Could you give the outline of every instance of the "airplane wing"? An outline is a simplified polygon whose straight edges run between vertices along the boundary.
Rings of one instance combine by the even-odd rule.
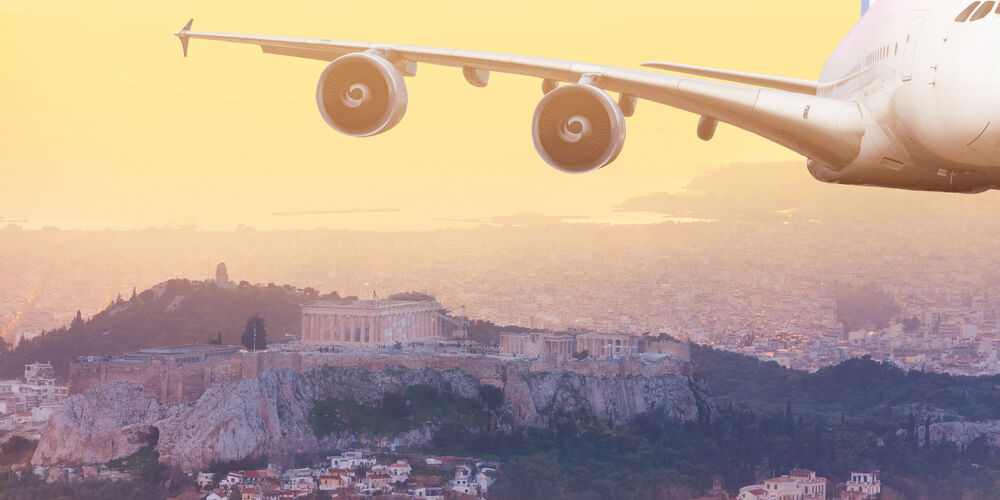
[[[665,62],[644,62],[641,66],[712,78],[758,86],[812,95],[817,95],[818,82],[810,80],[783,77],[743,72]]]
[[[335,75],[339,59],[355,53],[384,64],[372,66],[386,76],[385,68],[396,68],[399,75],[415,76],[417,63],[423,63],[462,68],[466,81],[475,86],[487,86],[490,71],[542,78],[545,95],[536,112],[534,130],[536,147],[548,163],[564,171],[583,172],[602,167],[614,159],[621,147],[597,161],[572,164],[574,160],[557,151],[546,154],[545,124],[551,108],[582,106],[587,102],[609,107],[593,90],[619,93],[617,117],[631,116],[637,99],[660,103],[701,115],[697,134],[704,140],[712,139],[718,121],[728,123],[766,138],[814,160],[835,168],[846,166],[858,156],[865,127],[858,103],[793,92],[753,87],[608,66],[537,57],[468,50],[308,38],[267,36],[191,31],[191,22],[174,34],[180,38],[186,56],[190,38],[258,45],[265,53],[331,61],[321,79],[317,98],[324,117],[331,126],[345,133],[362,136],[381,132],[395,124],[402,117],[402,110],[386,121],[379,130],[354,133],[346,126],[339,126],[324,108],[324,102],[349,114],[349,107],[359,105],[367,87],[351,86],[342,97],[343,107],[324,93],[324,82]],[[572,123],[577,115],[564,110],[569,125],[553,132],[569,143],[595,147],[589,140],[580,141],[592,128],[607,125],[604,119]],[[610,132],[593,140],[624,141],[624,120],[620,119],[620,139],[615,116],[610,116]],[[549,94],[558,88],[588,91],[571,98],[562,95],[561,103]],[[385,80],[393,89],[397,83],[391,74]],[[576,85],[557,87],[561,81]],[[405,86],[402,95],[405,112]]]

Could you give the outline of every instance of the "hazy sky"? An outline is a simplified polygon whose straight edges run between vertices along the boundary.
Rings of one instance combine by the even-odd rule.
[[[550,168],[536,155],[530,136],[530,120],[541,93],[538,79],[494,74],[487,89],[470,87],[457,69],[421,65],[416,78],[407,79],[410,101],[405,119],[394,130],[370,139],[342,137],[323,123],[313,97],[324,62],[261,54],[257,47],[192,40],[190,58],[184,59],[174,32],[193,16],[196,30],[331,38],[491,50],[633,67],[646,60],[662,60],[815,79],[826,57],[857,20],[860,2],[749,1],[744,0],[690,1],[546,2],[518,0],[483,2],[441,0],[369,2],[313,1],[267,2],[217,1],[0,0],[0,219],[27,219],[68,226],[131,228],[185,221],[213,228],[230,228],[241,222],[255,226],[413,228],[432,227],[438,217],[464,218],[527,212],[567,215],[604,215],[627,197],[680,188],[700,170],[737,161],[797,160],[801,158],[761,138],[725,125],[710,144],[695,138],[697,116],[643,101],[628,123],[628,141],[616,163],[589,175],[567,175]],[[379,208],[374,214],[318,214],[275,217],[274,212],[344,211]]]

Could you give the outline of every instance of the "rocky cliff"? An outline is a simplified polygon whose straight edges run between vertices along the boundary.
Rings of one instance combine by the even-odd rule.
[[[1000,448],[1000,421],[994,420],[984,421],[955,421],[934,423],[930,424],[930,435],[931,443],[939,443],[943,442],[952,443],[961,449],[979,438],[984,438],[985,443],[995,448]],[[925,428],[922,424],[916,426],[918,443],[925,443]],[[899,429],[896,433],[897,437],[905,439],[907,433],[906,429]]]
[[[418,384],[458,397],[478,401],[481,380],[463,371],[393,367],[377,370],[346,367],[323,367],[302,372],[289,369],[269,370],[255,378],[209,388],[194,404],[162,405],[135,384],[124,382],[109,383],[70,397],[52,417],[32,460],[35,465],[74,465],[97,464],[132,454],[145,446],[154,446],[165,463],[187,469],[203,467],[211,463],[266,455],[272,457],[297,452],[362,444],[377,444],[398,439],[401,444],[427,444],[440,422],[416,423],[409,429],[389,435],[348,432],[317,438],[308,418],[317,401],[331,399],[353,401],[369,407],[377,407],[386,393],[403,391]],[[605,377],[569,372],[555,373],[520,370],[513,366],[501,374],[500,384],[503,394],[503,406],[494,413],[495,425],[505,429],[517,426],[546,426],[553,415],[587,413],[603,420],[621,422],[639,414],[654,412],[670,419],[685,421],[696,419],[700,409],[715,407],[683,374],[669,374]]]

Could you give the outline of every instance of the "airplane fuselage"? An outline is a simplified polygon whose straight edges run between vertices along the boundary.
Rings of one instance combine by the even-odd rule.
[[[810,171],[820,180],[853,184],[874,184],[916,189],[967,192],[978,192],[1000,185],[1000,97],[996,91],[1000,76],[997,71],[1000,55],[1000,4],[994,2],[972,2],[968,0],[881,0],[870,9],[830,56],[821,73],[817,96],[858,102],[866,126],[860,154],[850,164],[833,166],[810,161]],[[968,16],[960,17],[974,3]]]

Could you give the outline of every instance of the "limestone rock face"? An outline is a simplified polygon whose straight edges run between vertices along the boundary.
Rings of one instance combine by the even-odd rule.
[[[930,424],[930,433],[931,443],[947,442],[952,443],[960,447],[965,446],[983,436],[987,444],[995,448],[1000,448],[1000,421],[994,420],[987,421],[955,421],[934,423]],[[924,443],[925,428],[922,424],[916,426],[918,443]],[[896,434],[901,438],[906,438],[906,429],[899,429]]]
[[[698,406],[688,378],[682,375],[668,374],[655,376],[599,377],[570,373],[519,373],[509,374],[504,388],[505,402],[509,405],[514,420],[513,424],[523,426],[546,426],[550,415],[573,414],[580,411],[593,414],[599,419],[621,424],[637,415],[645,413],[658,413],[672,420],[687,421],[696,419],[698,415]]]
[[[52,416],[32,459],[33,464],[38,465],[59,463],[71,466],[100,463],[132,454],[145,446],[157,444],[157,431],[153,424],[163,417],[163,407],[136,384],[121,382],[113,382],[68,398]]]
[[[307,420],[315,401],[330,398],[353,400],[368,406],[377,406],[387,392],[402,392],[412,385],[430,385],[438,390],[471,399],[478,399],[481,380],[461,370],[390,367],[376,371],[350,367],[322,367],[303,372],[287,369],[269,370],[254,378],[211,387],[194,403],[169,406],[159,404],[136,384],[119,382],[107,384],[70,397],[51,419],[33,458],[34,465],[83,465],[98,464],[130,455],[144,446],[155,445],[163,463],[189,470],[213,463],[262,456],[274,457],[299,452],[364,445],[384,445],[397,440],[402,445],[428,444],[439,423],[422,423],[416,429],[393,435],[369,435],[354,432],[317,439]],[[655,413],[684,422],[698,418],[699,398],[687,376],[678,374],[635,375],[606,377],[570,372],[538,372],[514,367],[491,385],[501,382],[505,404],[498,413],[498,428],[547,425],[553,415],[586,412],[606,421],[621,422],[641,413]]]

